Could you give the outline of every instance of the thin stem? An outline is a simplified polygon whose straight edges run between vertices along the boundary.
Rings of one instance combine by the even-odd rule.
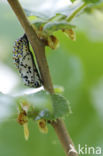
[[[86,3],[83,3],[80,7],[75,10],[70,16],[65,19],[69,22],[82,10],[86,5]]]
[[[52,83],[48,66],[47,61],[45,54],[45,47],[43,43],[38,38],[36,34],[36,33],[31,25],[28,20],[18,0],[8,0],[8,2],[15,13],[25,32],[28,38],[35,53],[35,54],[39,68],[40,72],[43,82],[44,88],[51,93],[54,93],[54,91]],[[72,140],[71,142],[70,136],[69,136],[65,126],[62,120],[57,119],[57,121],[55,121],[51,122],[51,124],[54,128],[57,135],[61,142],[61,143],[63,146],[67,156],[77,156],[77,153],[69,152],[68,150],[70,149],[70,145],[73,145]]]
[[[65,129],[65,125],[63,121],[59,119],[57,119],[55,123],[55,121],[52,121],[51,123],[56,132],[58,137],[61,142],[61,143],[65,150],[66,155],[69,156],[78,156],[78,154],[75,148],[71,138],[66,128]]]

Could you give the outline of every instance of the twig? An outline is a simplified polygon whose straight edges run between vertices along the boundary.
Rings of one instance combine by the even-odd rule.
[[[45,54],[45,47],[43,43],[38,38],[36,34],[36,33],[31,25],[28,20],[18,0],[8,0],[8,2],[15,13],[24,30],[25,31],[28,38],[35,53],[35,54],[39,68],[42,79],[44,84],[44,88],[51,93],[54,93],[54,91],[52,83],[48,66],[47,61]],[[77,154],[72,152],[70,153],[69,154],[70,144],[73,145],[73,144],[68,134],[65,126],[62,120],[57,119],[57,121],[55,121],[51,122],[51,124],[54,128],[56,133],[60,140],[63,146],[67,156],[77,156]]]
[[[78,154],[75,148],[71,138],[66,128],[64,123],[61,119],[57,119],[56,122],[52,121],[51,123],[55,130],[58,137],[61,142],[61,143],[64,148],[65,152],[67,156],[78,156]]]
[[[35,53],[37,61],[41,75],[44,85],[45,89],[51,92],[52,94],[53,92],[53,88],[50,75],[48,66],[47,61],[45,55],[45,46],[43,44],[38,38],[32,26],[29,22],[24,12],[24,11],[21,6],[19,2],[17,1],[19,0],[8,0],[9,3],[16,15],[23,28],[26,33],[26,35],[27,35],[30,42]]]

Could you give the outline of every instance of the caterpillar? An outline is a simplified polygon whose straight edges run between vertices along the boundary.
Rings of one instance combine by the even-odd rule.
[[[36,64],[35,64],[32,52],[30,51],[28,38],[27,37],[25,33],[22,37],[15,41],[15,42],[13,50],[13,57],[14,63],[19,71],[20,74],[22,79],[23,79],[25,85],[31,87],[37,88],[41,86],[42,85],[40,76],[37,69]]]

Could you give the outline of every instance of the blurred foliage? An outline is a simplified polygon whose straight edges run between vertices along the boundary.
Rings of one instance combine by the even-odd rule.
[[[103,3],[103,0],[83,0],[84,2],[88,4],[88,3],[95,4],[99,4]]]
[[[96,3],[102,1],[100,0],[82,0],[86,3]]]
[[[14,98],[4,94],[3,95],[0,91],[0,112],[1,110],[0,115],[0,120],[6,120],[6,119],[16,115],[17,111],[16,113],[16,107]]]
[[[74,42],[70,40],[60,32],[56,32],[55,35],[59,38],[60,42],[60,48],[53,51],[46,47],[46,52],[51,74],[54,84],[64,86],[65,90],[63,94],[66,98],[70,100],[71,105],[73,113],[69,117],[65,117],[65,121],[68,129],[73,140],[76,146],[79,144],[84,145],[86,144],[92,146],[99,146],[103,148],[103,115],[102,117],[103,111],[103,37],[99,41],[100,35],[96,38],[99,30],[101,35],[103,32],[103,28],[100,29],[96,27],[101,25],[101,21],[99,16],[95,19],[94,12],[91,12],[91,15],[83,15],[74,20],[73,24],[77,25],[76,32],[77,36],[77,40]],[[60,144],[58,139],[54,132],[53,128],[48,125],[49,129],[48,134],[44,135],[39,132],[37,126],[33,120],[29,121],[30,139],[26,142],[23,135],[23,128],[18,125],[15,119],[10,119],[6,115],[6,122],[0,117],[0,156],[9,156],[13,155],[18,156],[39,155],[57,155],[61,156],[65,155]],[[2,47],[2,50],[0,49],[0,61],[11,68],[16,74],[17,72],[12,62],[12,49],[14,41],[22,35],[23,31],[20,25],[11,10],[7,5],[0,5],[0,48]],[[0,98],[0,111],[3,101],[1,100],[5,100],[7,104],[6,107],[4,108],[8,108],[7,105],[13,104],[9,98]],[[21,84],[14,89],[22,88]],[[102,8],[98,11],[101,12]],[[103,16],[101,14],[101,19]],[[93,30],[93,33],[90,32]],[[98,21],[100,24],[98,25]]]

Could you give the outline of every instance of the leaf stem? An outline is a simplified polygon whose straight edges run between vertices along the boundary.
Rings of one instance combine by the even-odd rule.
[[[51,79],[48,65],[47,60],[45,54],[45,47],[43,43],[38,38],[35,31],[32,26],[29,22],[18,0],[8,0],[8,2],[15,13],[26,34],[28,38],[35,53],[35,54],[39,68],[40,72],[43,82],[44,88],[51,93],[54,93],[53,85]],[[62,145],[63,145],[64,149],[65,152],[67,156],[78,156],[78,154],[73,152],[69,153],[70,145],[72,144],[73,148],[74,147],[66,128],[62,120],[58,119],[55,121],[51,122],[51,124],[54,128],[57,135],[60,140]]]
[[[70,22],[82,9],[86,6],[86,3],[84,3],[74,11],[70,16],[66,18],[66,21]]]

